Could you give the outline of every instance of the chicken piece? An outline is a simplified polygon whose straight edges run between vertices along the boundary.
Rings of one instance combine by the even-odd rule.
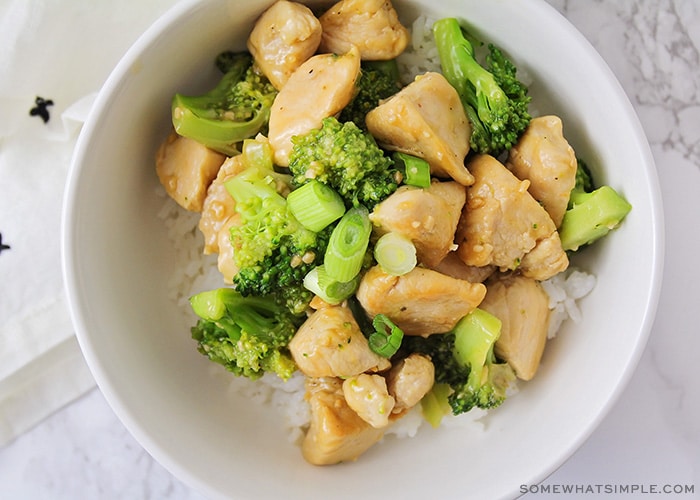
[[[320,22],[309,8],[299,3],[283,0],[278,0],[260,16],[253,27],[247,42],[247,47],[259,68],[277,90],[281,89],[294,71],[304,62],[315,54],[321,41],[322,28]]]
[[[386,380],[383,376],[374,374],[361,374],[344,380],[342,386],[344,396],[348,406],[354,410],[361,418],[375,428],[383,428],[388,426],[390,422],[389,418],[394,408],[395,402],[394,398],[388,392]]]
[[[469,150],[469,142],[471,127],[457,92],[440,73],[428,72],[419,76],[410,84],[369,112],[366,116],[366,124],[370,132],[382,146],[390,150],[401,151],[424,159],[430,164],[431,174],[437,177],[450,178],[465,186],[472,184],[474,180],[472,175],[464,165],[464,160]]]
[[[435,369],[433,363],[427,356],[417,353],[414,352],[394,365],[387,376],[388,393],[395,398],[394,413],[400,413],[410,409],[420,402],[423,397],[431,390],[434,384],[435,374]]]
[[[280,166],[288,166],[292,145],[291,138],[296,135],[301,135],[320,127],[323,119],[337,114],[350,102],[355,92],[355,83],[360,71],[360,59],[358,50],[354,48],[342,55],[328,54],[315,55],[302,64],[290,77],[287,82],[277,95],[270,112],[268,138],[274,152],[275,163]]]
[[[386,315],[407,335],[428,335],[436,333],[444,333],[450,331],[461,318],[479,305],[486,292],[486,287],[480,283],[475,284],[450,277],[429,269],[418,267],[401,276],[390,275],[383,271],[380,266],[374,266],[363,276],[357,291],[357,297],[366,312],[372,317],[381,313]]]
[[[466,197],[465,187],[455,182],[433,182],[429,188],[425,189],[403,186],[376,206],[370,217],[378,234],[395,232],[411,240],[416,248],[416,253],[418,261],[428,267],[436,266],[449,252],[453,245],[455,232]]]
[[[342,0],[334,5],[319,18],[322,26],[322,38],[320,48],[322,52],[341,53],[347,52],[352,46],[358,47],[362,60],[386,60],[393,59],[403,52],[409,42],[409,32],[400,22],[396,11],[389,0]]]
[[[355,376],[361,373],[387,370],[391,365],[389,360],[374,353],[369,347],[368,341],[362,333],[349,308],[341,306],[332,306],[318,309],[302,324],[289,344],[290,352],[300,371],[310,377],[328,377],[333,376],[345,378]]]
[[[547,211],[558,229],[567,207],[571,191],[575,184],[577,165],[577,161],[574,150],[563,136],[563,128],[561,118],[550,115],[533,118],[523,134],[515,145],[510,150],[506,165],[520,180],[530,180],[529,192]]]
[[[179,135],[173,131],[160,146],[156,155],[156,172],[160,182],[164,187],[169,196],[175,200],[179,205],[188,210],[198,212],[202,210],[203,203],[209,186],[216,176],[226,157],[208,148],[196,141]]]
[[[217,235],[217,249],[218,247],[217,265],[218,269],[223,276],[224,283],[229,284],[233,284],[233,279],[239,270],[234,259],[235,248],[231,239],[231,228],[241,225],[241,217],[239,213],[234,213],[222,224]]]
[[[337,378],[311,378],[306,380],[306,398],[309,402],[311,416],[309,428],[303,440],[301,448],[303,457],[310,463],[316,465],[330,465],[345,461],[355,460],[376,443],[382,439],[385,428],[374,428],[349,407],[344,397],[342,387],[342,381]]]
[[[546,342],[550,316],[549,297],[538,281],[519,275],[511,275],[490,280],[487,285],[488,292],[479,307],[499,318],[502,322],[501,333],[494,347],[495,354],[501,359],[508,362],[520,379],[529,380],[533,378],[539,366]]]
[[[450,251],[446,257],[435,266],[431,267],[434,270],[451,277],[468,281],[474,283],[479,283],[483,282],[496,271],[496,267],[491,265],[482,267],[470,266],[464,263],[459,257],[455,251]]]
[[[568,268],[568,259],[562,247],[552,219],[544,209],[528,192],[529,181],[521,181],[496,159],[488,155],[478,155],[468,165],[476,180],[467,190],[467,200],[456,234],[455,241],[458,245],[457,254],[467,265],[480,266],[497,265],[502,271],[518,269],[523,275],[539,280],[544,280]],[[535,252],[527,258],[529,252]]]
[[[220,230],[230,217],[235,214],[235,202],[224,186],[225,182],[245,169],[241,154],[226,159],[220,168],[216,177],[207,190],[207,194],[204,200],[198,227],[204,237],[204,245],[203,254],[219,253],[218,239]]]

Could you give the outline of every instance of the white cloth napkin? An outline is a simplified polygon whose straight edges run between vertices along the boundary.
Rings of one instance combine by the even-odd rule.
[[[60,223],[63,192],[71,157],[80,127],[87,116],[94,97],[121,56],[144,30],[177,0],[122,1],[104,0],[0,0],[0,447],[91,388],[95,383],[82,357],[68,313],[61,272],[60,245]],[[49,114],[48,123],[35,111],[37,96],[53,103],[44,107]]]

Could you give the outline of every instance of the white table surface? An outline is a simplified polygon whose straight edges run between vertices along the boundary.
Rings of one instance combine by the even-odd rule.
[[[548,0],[588,38],[616,74],[637,111],[652,148],[659,173],[666,218],[666,262],[663,288],[656,320],[646,351],[624,393],[587,442],[558,470],[540,485],[532,485],[524,498],[644,498],[649,497],[700,498],[700,291],[700,267],[698,256],[700,245],[700,40],[700,1],[690,0]],[[198,499],[203,497],[171,475],[145,452],[118,420],[97,388],[59,411],[0,450],[0,499]],[[578,488],[579,494],[563,494],[566,486]],[[617,488],[618,494],[608,494],[611,488]],[[144,29],[151,20],[143,19]]]

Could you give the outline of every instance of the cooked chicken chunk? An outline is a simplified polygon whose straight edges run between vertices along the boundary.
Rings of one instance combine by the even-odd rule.
[[[275,99],[270,113],[268,138],[274,152],[275,164],[287,167],[292,146],[291,138],[296,135],[301,135],[320,127],[323,119],[338,113],[349,103],[355,93],[355,82],[360,72],[360,57],[356,47],[342,55],[328,54],[315,55],[302,64],[290,77]]]
[[[488,292],[479,307],[499,318],[502,323],[501,333],[494,347],[494,351],[498,357],[508,362],[520,379],[529,380],[533,378],[539,366],[546,343],[550,312],[549,305],[549,297],[540,284],[535,280],[518,275],[514,275],[490,280],[487,285]]]
[[[464,164],[464,160],[469,150],[469,139],[471,132],[471,127],[457,92],[440,73],[429,72],[419,76],[410,84],[369,112],[366,117],[366,126],[378,142],[388,149],[404,152],[424,159],[430,164],[431,172],[434,176],[452,179],[463,185],[473,184],[473,177]]]
[[[431,267],[434,270],[451,277],[468,281],[474,283],[484,282],[496,270],[495,266],[490,265],[481,267],[469,266],[462,261],[455,251],[450,251],[446,257],[435,266]]]
[[[529,181],[519,181],[499,160],[487,155],[478,155],[468,164],[477,181],[467,189],[467,201],[456,233],[457,253],[467,265],[480,266],[496,265],[504,271],[518,269],[526,276],[539,280],[544,280],[568,268],[568,259],[562,247],[552,219],[537,201],[528,192]]]
[[[347,307],[339,306],[319,308],[302,324],[289,344],[290,352],[300,371],[310,377],[324,377],[335,376],[344,378],[354,376],[366,372],[387,370],[390,366],[389,360],[374,353],[370,348],[351,312]]]
[[[403,186],[375,207],[370,217],[378,234],[395,232],[411,240],[415,246],[418,261],[428,267],[436,266],[449,252],[453,245],[455,232],[466,197],[465,187],[455,182],[433,182],[429,188],[425,189],[408,186]]]
[[[357,291],[357,297],[363,307],[371,317],[381,313],[385,314],[407,335],[427,335],[446,332],[452,329],[461,318],[479,305],[487,290],[481,282],[475,284],[462,280],[456,279],[428,269],[417,267],[408,273],[401,276],[395,276],[385,273],[380,266],[373,266],[363,277]]]
[[[217,265],[218,269],[223,276],[224,283],[229,284],[233,284],[233,279],[239,270],[235,262],[234,257],[235,250],[231,238],[231,228],[241,224],[241,217],[239,213],[235,213],[227,218],[220,228],[217,234],[217,250],[218,248]]]
[[[337,378],[311,378],[306,380],[306,398],[309,402],[311,415],[310,426],[302,443],[302,454],[309,463],[316,465],[326,465],[355,460],[383,437],[385,428],[374,428],[364,420],[352,409],[348,405],[344,397],[342,387],[342,381]]]
[[[198,212],[202,210],[203,203],[206,196],[209,185],[213,181],[226,157],[206,147],[194,140],[180,136],[173,131],[160,146],[156,155],[156,172],[159,179],[169,196],[185,209]]]
[[[373,427],[378,428],[383,428],[388,426],[390,422],[389,418],[395,405],[395,400],[388,392],[386,380],[383,376],[374,374],[361,374],[356,376],[345,379],[342,385],[343,393],[348,406],[354,410],[359,416]]]
[[[434,383],[435,371],[432,361],[426,356],[417,353],[413,353],[394,365],[387,376],[387,382],[389,394],[393,396],[395,400],[394,412],[397,413],[414,407],[432,388]]]
[[[519,179],[531,181],[528,190],[550,215],[556,227],[560,225],[568,204],[570,193],[575,183],[577,164],[576,154],[563,135],[563,127],[561,119],[556,116],[549,115],[533,118],[525,131],[516,144],[510,150],[506,165]]]
[[[283,87],[292,73],[304,62],[315,54],[320,44],[322,31],[321,24],[309,8],[299,3],[283,0],[279,0],[262,14],[255,24],[247,42],[247,48],[253,56],[256,63],[275,88],[279,90]]]
[[[357,47],[363,60],[390,60],[401,54],[407,45],[409,38],[408,30],[400,23],[397,13],[389,0],[342,0],[334,5],[320,17],[323,32],[320,50],[324,52],[341,53],[347,52],[352,45]]]
[[[245,169],[241,155],[225,159],[216,177],[209,187],[204,201],[198,226],[204,237],[204,254],[218,253],[219,249],[218,239],[221,228],[231,216],[235,214],[235,202],[224,186],[224,182]]]

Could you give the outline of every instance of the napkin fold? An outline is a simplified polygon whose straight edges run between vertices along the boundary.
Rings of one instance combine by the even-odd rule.
[[[61,211],[65,184],[75,143],[96,94],[123,53],[154,20],[176,0],[123,1],[101,0],[7,0],[0,3],[0,101],[0,446],[6,444],[56,410],[96,385],[83,359],[71,322],[63,286],[60,250]]]

